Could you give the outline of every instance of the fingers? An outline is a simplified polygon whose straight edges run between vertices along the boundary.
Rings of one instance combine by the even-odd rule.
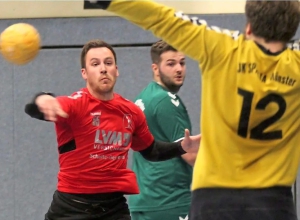
[[[190,136],[190,131],[187,129],[185,129],[185,138],[189,138]]]
[[[201,136],[202,138],[201,134],[197,134],[199,135],[195,135],[195,138],[201,140]]]
[[[44,117],[46,120],[55,122],[57,119],[56,114],[53,108],[51,108],[40,106],[39,109],[44,115]]]

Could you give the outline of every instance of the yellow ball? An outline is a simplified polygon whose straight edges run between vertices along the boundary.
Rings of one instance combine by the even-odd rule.
[[[23,65],[28,63],[34,59],[38,55],[40,48],[41,41],[39,33],[32,25],[24,23],[18,23],[12,25],[8,27],[1,33],[0,38],[0,50],[3,57],[8,61],[14,64],[19,65]]]

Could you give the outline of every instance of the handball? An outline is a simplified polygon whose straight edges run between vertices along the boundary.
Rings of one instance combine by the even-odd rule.
[[[24,23],[18,23],[12,25],[8,27],[1,33],[0,38],[0,51],[4,59],[13,64],[18,65],[23,65],[28,63],[34,59],[39,53],[40,47],[41,42],[39,32],[32,25]]]

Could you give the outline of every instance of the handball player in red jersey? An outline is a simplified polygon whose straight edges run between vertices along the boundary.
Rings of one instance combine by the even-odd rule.
[[[127,220],[131,218],[124,194],[138,194],[139,192],[135,174],[127,168],[128,152],[130,148],[141,153],[144,158],[151,161],[163,161],[179,156],[187,152],[191,153],[199,151],[200,135],[190,136],[187,129],[184,140],[178,142],[170,143],[155,141],[148,128],[144,114],[134,103],[113,92],[116,80],[119,74],[116,62],[116,54],[113,48],[105,42],[100,40],[91,40],[83,47],[81,55],[82,78],[86,81],[86,87],[68,96],[55,97],[53,93],[37,93],[32,102],[26,105],[25,112],[32,117],[37,119],[54,122],[57,136],[60,170],[59,168],[57,189],[54,193],[51,205],[45,216],[45,220]]]

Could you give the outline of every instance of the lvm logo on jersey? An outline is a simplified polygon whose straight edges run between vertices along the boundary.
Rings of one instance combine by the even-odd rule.
[[[115,131],[113,131],[107,130],[109,131],[98,129],[96,132],[94,143],[94,149],[111,150],[121,151],[126,150],[126,148],[129,144],[131,140],[131,133]]]

